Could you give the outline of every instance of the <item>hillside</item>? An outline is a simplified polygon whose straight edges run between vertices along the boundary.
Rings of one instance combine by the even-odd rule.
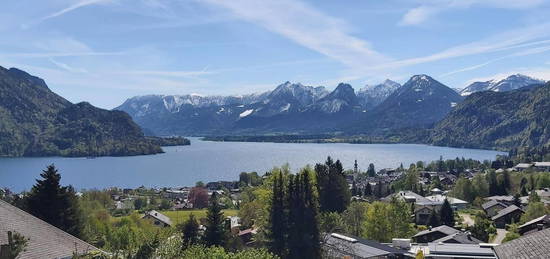
[[[124,112],[99,109],[85,102],[73,104],[50,90],[42,79],[35,77],[15,68],[7,69],[0,67],[0,156],[120,156],[162,153],[162,149],[156,144],[145,138],[139,126],[133,122],[130,116]]]
[[[548,83],[543,86],[536,87],[531,89],[522,89],[505,92],[480,92],[471,94],[447,116],[435,126],[429,137],[428,142],[437,145],[484,148],[494,148],[507,150],[517,147],[538,147],[550,145],[550,84]]]

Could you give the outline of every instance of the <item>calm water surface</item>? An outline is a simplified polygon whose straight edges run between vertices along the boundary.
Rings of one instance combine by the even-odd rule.
[[[0,187],[7,187],[15,191],[29,190],[41,172],[47,165],[54,163],[58,168],[62,176],[62,185],[72,184],[77,189],[103,188],[115,186],[120,187],[137,187],[143,185],[150,187],[181,186],[193,185],[198,181],[236,180],[241,171],[255,171],[262,173],[274,167],[289,163],[293,171],[306,165],[324,161],[328,155],[341,160],[346,168],[353,168],[353,160],[357,159],[360,168],[366,170],[369,163],[374,163],[377,168],[397,167],[402,163],[406,166],[413,162],[438,160],[441,155],[446,159],[460,157],[471,158],[479,160],[494,159],[500,152],[484,150],[451,148],[409,144],[308,144],[233,142],[212,142],[191,138],[192,146],[164,147],[166,153],[157,155],[126,157],[103,157],[94,159],[50,157],[44,158],[0,158]]]

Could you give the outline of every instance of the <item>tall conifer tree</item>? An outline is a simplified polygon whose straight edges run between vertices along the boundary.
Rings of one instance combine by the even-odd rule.
[[[226,238],[224,227],[224,215],[223,213],[217,197],[216,192],[214,192],[210,198],[209,205],[206,216],[207,224],[206,222],[205,240],[205,244],[209,246],[223,246],[225,243],[225,236]]]

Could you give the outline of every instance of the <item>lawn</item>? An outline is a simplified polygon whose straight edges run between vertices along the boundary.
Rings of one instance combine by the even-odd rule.
[[[191,213],[198,219],[202,218],[206,218],[206,211],[208,210],[204,209],[200,210],[196,209],[197,210],[191,210],[169,211],[159,211],[163,214],[169,217],[174,224],[178,224],[183,222],[186,221]],[[235,216],[238,214],[238,210],[223,210],[224,214],[224,216]]]

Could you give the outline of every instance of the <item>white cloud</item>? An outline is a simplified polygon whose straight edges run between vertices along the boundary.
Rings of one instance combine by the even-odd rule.
[[[417,25],[422,23],[427,20],[433,15],[440,11],[441,10],[437,7],[433,6],[422,6],[411,9],[404,15],[399,23],[399,25]]]
[[[326,15],[306,4],[299,1],[284,0],[270,1],[246,0],[207,0],[203,1],[212,5],[225,8],[229,10],[238,18],[256,24],[285,37],[305,47],[318,52],[351,67],[358,66],[366,66],[390,60],[388,58],[372,49],[367,42],[351,35],[346,32],[348,29],[346,24],[340,20]]]
[[[388,63],[375,67],[377,69],[388,69],[414,65],[419,64],[447,59],[472,55],[494,52],[533,45],[537,39],[550,37],[550,23],[545,23],[539,25],[507,31],[481,40],[452,47],[436,53],[421,57],[406,59]]]
[[[59,67],[69,72],[76,73],[86,73],[87,71],[87,70],[80,68],[76,68],[69,65],[68,64],[57,61],[52,58],[48,59],[54,64]]]
[[[75,3],[67,7],[45,16],[29,23],[24,24],[21,26],[25,29],[49,19],[61,16],[65,14],[73,11],[83,7],[95,4],[103,3],[113,1],[111,0],[80,0]]]
[[[536,7],[544,3],[546,0],[440,0],[436,1],[418,1],[422,4],[411,9],[406,12],[397,25],[418,25],[423,23],[439,13],[451,9],[467,9],[475,6],[491,8],[508,9],[527,9]]]
[[[483,63],[463,68],[453,71],[442,74],[440,77],[444,77],[452,75],[463,72],[475,70],[501,60],[509,58],[525,56],[536,54],[544,53],[545,52],[550,51],[550,45],[546,46],[545,46],[527,49],[510,54],[497,58],[488,61]]]

